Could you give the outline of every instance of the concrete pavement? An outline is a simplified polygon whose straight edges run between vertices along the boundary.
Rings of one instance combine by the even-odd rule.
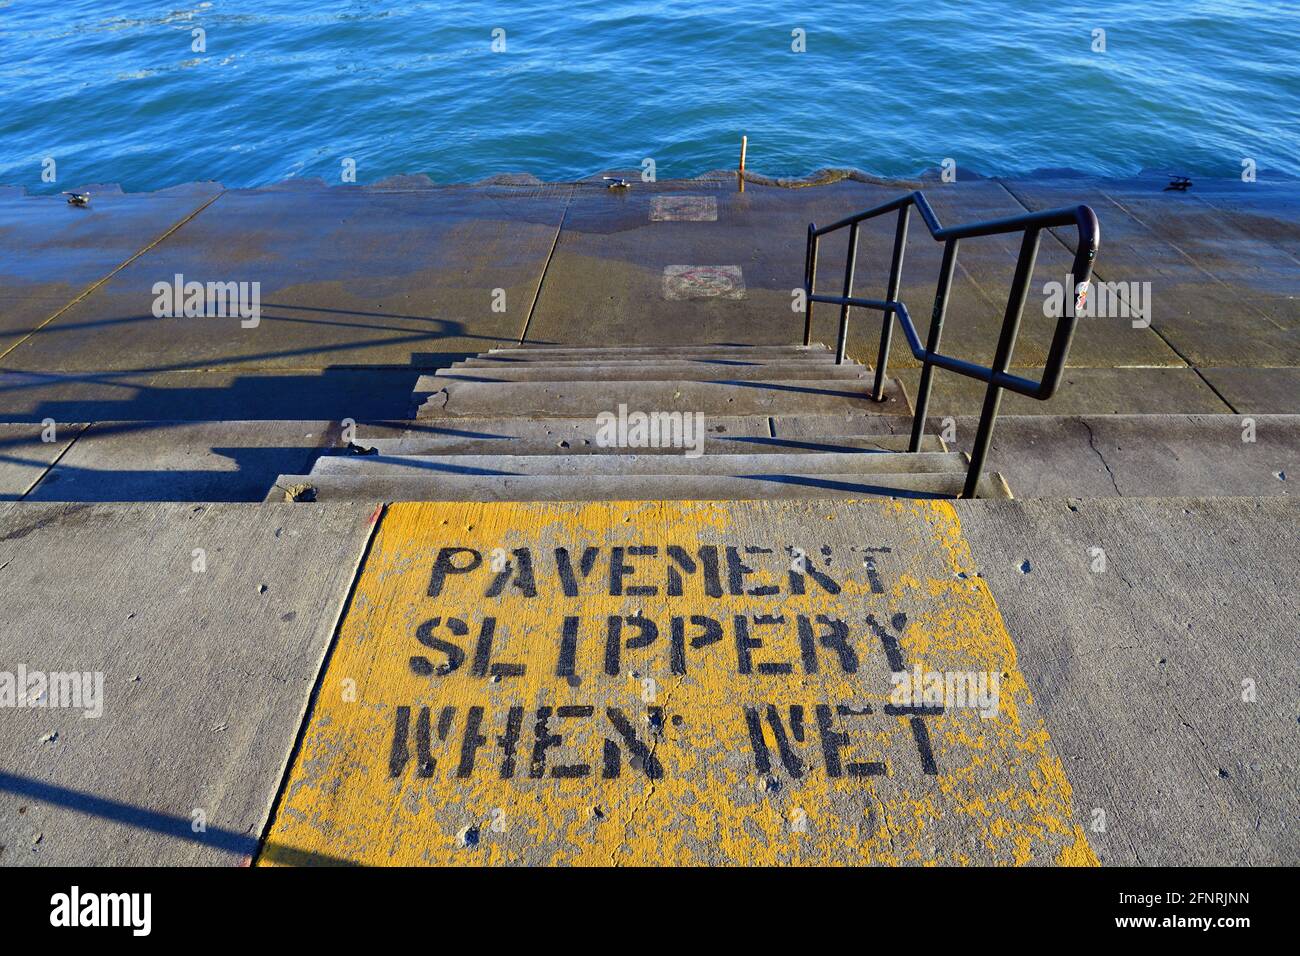
[[[0,505],[0,569],[5,637],[0,682],[0,865],[240,864],[254,855],[321,664],[374,522],[374,507],[148,504],[124,505],[23,503]],[[77,706],[63,706],[54,674],[76,675]],[[28,698],[18,705],[13,684],[22,673]]]
[[[1018,658],[1074,788],[1075,808],[1102,863],[1132,865],[1296,865],[1300,860],[1296,830],[1300,812],[1300,785],[1296,776],[1299,658],[1295,590],[1300,568],[1293,545],[1300,522],[1295,500],[1106,500],[957,503],[974,557],[1018,646]]]
[[[82,210],[55,199],[5,194],[0,213],[0,328],[12,330],[0,356],[0,418],[69,420],[313,418],[311,413],[267,415],[270,397],[302,396],[357,419],[386,415],[374,393],[402,390],[414,372],[434,370],[451,358],[514,342],[579,345],[789,343],[801,335],[802,316],[790,309],[802,276],[805,231],[919,185],[842,181],[794,190],[718,177],[608,189],[598,181],[553,185],[376,188],[312,185],[222,192],[206,184],[138,196],[107,193]],[[1102,181],[1081,177],[924,184],[945,225],[1083,201],[1097,208],[1104,236],[1097,274],[1108,283],[1150,282],[1151,326],[1137,326],[1127,317],[1081,319],[1070,361],[1080,389],[1103,370],[1125,370],[1118,380],[1097,379],[1121,414],[1179,405],[1182,412],[1207,411],[1266,391],[1268,413],[1295,413],[1296,342],[1295,256],[1300,219],[1296,183],[1201,182],[1188,194],[1163,191],[1159,179]],[[992,350],[1014,260],[1014,236],[967,241],[962,247],[944,340],[952,353],[983,362]],[[263,315],[256,328],[243,328],[238,318],[155,318],[153,286],[179,274],[196,281],[258,281]],[[1043,284],[1064,278],[1070,236],[1045,237],[1014,365],[1030,371],[1044,356],[1053,321],[1043,315]],[[901,292],[924,336],[940,250],[917,221],[909,237]],[[864,230],[856,289],[866,296],[883,292],[892,228],[882,221]],[[873,362],[880,317],[856,311],[850,326],[851,352]],[[819,289],[838,290],[843,266],[842,240],[830,235],[821,248]],[[837,310],[817,306],[815,337],[833,342]],[[1158,379],[1148,370],[1202,368],[1202,375]],[[893,366],[904,372],[916,362],[896,345]]]
[[[1059,497],[1287,496],[1293,494],[1300,475],[1300,428],[1294,415],[1030,415],[1008,414],[998,420],[988,467],[1004,476],[1018,498]],[[310,421],[130,422],[61,425],[17,424],[0,427],[0,493],[14,501],[262,501],[281,474],[307,474],[320,457],[347,453],[339,422]],[[523,430],[518,421],[473,418],[437,423],[394,422],[358,425],[357,442],[389,455],[519,455],[582,455],[599,453],[593,421],[582,419],[539,419]],[[912,424],[908,416],[838,415],[710,417],[703,445],[706,454],[757,454],[795,450],[812,455],[854,449],[903,450]],[[971,416],[933,417],[928,421],[926,451],[937,451],[943,435],[952,449],[969,452],[978,421]],[[829,443],[815,436],[838,436]]]
[[[891,651],[824,583],[859,581],[866,602],[919,623],[900,633],[902,651],[941,669],[967,669],[994,654],[1015,691],[1017,720],[995,726],[959,713],[929,736],[939,773],[928,775],[903,719],[899,740],[854,736],[841,762],[884,760],[897,769],[870,785],[848,773],[823,793],[821,757],[811,778],[793,778],[767,729],[771,782],[734,805],[761,808],[773,859],[813,862],[850,851],[835,834],[870,825],[856,849],[877,862],[1069,861],[1092,852],[1101,863],[1296,863],[1294,754],[1296,665],[1292,585],[1300,573],[1288,546],[1300,529],[1300,512],[1290,500],[1251,499],[913,503],[807,501],[635,506],[672,511],[671,532],[693,542],[760,548],[744,563],[757,572],[728,603],[794,614],[811,598],[818,612],[854,622],[851,646],[862,674],[794,680],[775,671],[762,680],[773,705],[816,705],[819,688],[865,704],[883,692]],[[254,852],[287,767],[294,770],[263,851],[267,862],[326,863],[393,852],[395,860],[634,859],[667,831],[680,834],[681,860],[760,858],[755,833],[737,817],[737,842],[716,844],[666,823],[686,805],[658,797],[633,823],[635,801],[649,798],[643,765],[625,763],[619,777],[569,783],[519,775],[452,803],[440,769],[427,794],[383,797],[390,746],[344,732],[356,719],[391,737],[398,664],[424,646],[410,635],[438,604],[427,595],[439,548],[419,545],[423,534],[483,549],[539,546],[525,515],[550,515],[541,526],[577,539],[642,540],[646,522],[613,521],[606,536],[583,514],[617,505],[421,505],[379,519],[388,543],[359,566],[375,515],[370,506],[133,504],[53,505],[15,502],[0,513],[0,606],[10,639],[2,670],[103,672],[102,717],[44,707],[1,710],[0,840],[4,864],[239,862]],[[738,743],[735,781],[712,783],[711,763],[686,757],[723,731],[706,691],[758,693],[737,673],[678,688],[667,633],[626,663],[638,676],[627,686],[605,685],[600,655],[584,642],[574,672],[592,677],[516,702],[514,679],[481,677],[483,700],[444,698],[447,705],[491,703],[503,720],[513,703],[622,706],[645,741],[643,679],[655,677],[668,735],[658,756],[699,799],[690,828],[702,827],[724,792],[739,792],[756,751]],[[1003,801],[1018,762],[992,761],[958,772],[990,730],[1003,747],[1033,746],[1056,769],[1024,770],[1029,804],[1004,803],[1007,828],[960,811],[915,830],[912,807],[928,818],[953,798]],[[516,602],[486,663],[536,660],[541,681],[557,645],[547,635],[560,616],[518,617],[534,604],[510,584]],[[772,580],[761,549],[805,542],[811,534],[832,550],[806,594],[762,598],[756,589]],[[656,617],[708,612],[718,598],[657,596],[602,600]],[[565,839],[558,843],[525,826],[536,799],[565,801]],[[290,763],[293,742],[341,615],[340,643],[311,713],[307,747]],[[401,806],[393,847],[358,836],[364,813]],[[630,559],[625,584],[650,585],[660,558]],[[490,613],[491,603],[448,591],[444,612]],[[306,797],[339,775],[370,796]],[[759,661],[800,642],[769,627]],[[1020,811],[1046,799],[1056,822],[1043,831]],[[688,652],[702,666],[736,652],[704,644]],[[446,578],[459,589],[488,586],[496,572]],[[583,560],[585,588],[610,585]],[[454,717],[455,769],[466,710]],[[332,727],[343,750],[312,737]],[[533,580],[550,584],[539,549]],[[492,830],[496,808],[505,807],[506,831]],[[478,828],[476,849],[465,844],[465,828]],[[789,827],[796,808],[809,828]],[[190,828],[198,809],[207,832]],[[830,640],[826,669],[839,658]]]

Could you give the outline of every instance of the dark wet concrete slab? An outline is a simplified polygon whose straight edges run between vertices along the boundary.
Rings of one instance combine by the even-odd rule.
[[[1165,191],[1163,179],[1149,179],[1120,182],[1037,180],[1008,183],[1007,188],[1028,207],[1038,209],[1059,205],[1068,197],[1082,196],[1095,207],[1102,225],[1102,250],[1098,257],[1097,275],[1106,282],[1150,282],[1151,324],[1190,364],[1201,366],[1300,365],[1300,300],[1296,300],[1294,278],[1300,266],[1294,254],[1297,217],[1296,187],[1222,182],[1195,184],[1189,192]],[[1249,199],[1251,212],[1232,214],[1225,210],[1240,199]],[[1273,191],[1274,202],[1259,194]]]
[[[801,285],[808,223],[826,224],[896,197],[906,187],[845,181],[801,190],[749,184],[742,194],[731,179],[701,183],[634,184],[628,190],[610,190],[594,184],[580,186],[573,199],[527,339],[550,344],[667,344],[735,341],[740,329],[754,342],[790,342],[802,336],[802,314],[791,311],[792,291]],[[961,247],[945,331],[945,346],[953,355],[984,362],[990,359],[1000,329],[1019,244],[1018,236],[969,240]],[[1127,319],[1097,319],[1079,327],[1070,364],[1086,366],[1181,364],[1177,356],[1149,329],[1135,329]],[[998,182],[987,180],[927,187],[927,194],[945,226],[1020,213],[1025,209]],[[901,292],[923,337],[927,333],[942,251],[915,214],[911,217]],[[883,297],[887,283],[896,217],[892,213],[862,227],[854,288],[859,296]],[[1045,360],[1055,322],[1044,315],[1042,294],[1031,296],[1016,361],[1029,367]],[[818,292],[842,292],[847,232],[825,235],[819,247]],[[850,352],[864,361],[875,358],[879,337],[880,315],[854,309],[850,323]],[[1064,281],[1073,254],[1058,241],[1041,243],[1034,289],[1051,280]],[[684,205],[705,203],[716,219],[656,220],[657,207],[668,197]],[[814,340],[835,342],[839,309],[819,303],[814,306]],[[696,284],[681,292],[675,266],[731,268],[730,283],[711,274],[686,276]],[[893,360],[899,368],[917,365],[898,335]]]
[[[574,345],[700,345],[717,343],[786,344],[803,340],[803,314],[792,310],[792,290],[801,287],[808,221],[827,221],[892,198],[897,189],[849,181],[803,190],[748,184],[742,194],[734,180],[635,183],[628,189],[612,190],[597,182],[578,185],[526,339],[530,343]],[[714,212],[716,219],[655,219],[657,200],[688,198]],[[728,271],[711,273],[701,267],[719,267]],[[828,271],[837,267],[829,258],[824,263]]]
[[[0,194],[0,242],[22,246],[19,274],[0,274],[0,420],[99,420],[401,418],[417,375],[495,347],[524,344],[602,346],[796,343],[802,339],[804,316],[791,308],[802,281],[806,229],[885,202],[921,184],[847,180],[799,189],[738,182],[730,177],[643,184],[634,174],[628,189],[609,189],[600,179],[562,185],[328,187],[313,182],[226,193],[123,268],[123,264],[217,193],[215,185],[128,196],[106,192],[86,210],[10,191]],[[1126,316],[1080,318],[1070,356],[1071,389],[1096,380],[1091,396],[1065,409],[1064,394],[1042,409],[1058,413],[1224,411],[1223,401],[1186,366],[1300,368],[1300,331],[1292,287],[1300,244],[1300,191],[1291,183],[1198,182],[1188,194],[1161,191],[1162,182],[1148,178],[1122,182],[1062,177],[923,184],[945,226],[1084,202],[1094,206],[1103,224],[1097,278],[1104,282],[1151,282],[1151,328]],[[987,363],[997,340],[1020,239],[1012,235],[964,241],[941,348],[948,354]],[[239,317],[154,318],[155,285],[179,274],[192,281],[259,281],[261,316],[255,328]],[[1055,322],[1045,308],[1047,282],[1064,282],[1074,236],[1044,234],[1013,365],[1031,377],[1044,360]],[[900,293],[925,337],[942,250],[913,215]],[[892,214],[862,228],[855,292],[868,297],[885,293],[894,224]],[[1233,387],[1268,396],[1258,410],[1295,411],[1285,394],[1289,372],[1237,376]],[[881,316],[854,309],[849,328],[849,354],[865,363],[875,363]],[[846,235],[822,239],[817,288],[837,292],[842,286]],[[896,328],[889,369],[914,384],[916,363]],[[813,340],[835,343],[839,309],[814,306]],[[35,225],[3,231],[4,217],[40,208]],[[951,388],[982,391],[976,383],[940,384],[938,395]],[[80,268],[88,277],[58,286]]]
[[[988,365],[994,357],[1023,236],[1017,233],[962,240],[958,251],[958,265],[940,347],[947,354]],[[1015,366],[1040,367],[1045,363],[1058,320],[1049,310],[1048,283],[1056,283],[1067,290],[1077,237],[1073,229],[1059,229],[1060,240],[1050,233],[1041,234],[1035,268],[1023,313],[1020,335],[1012,360]],[[1079,318],[1068,359],[1070,367],[1171,366],[1184,363],[1150,328],[1137,327],[1125,316]],[[1024,214],[1026,207],[1000,183],[989,179],[926,187],[926,195],[944,227]],[[920,255],[908,265],[920,286],[914,296],[904,299],[925,342],[942,250],[918,221],[914,228],[927,261],[922,268]],[[1063,193],[1059,202],[1044,208],[1070,207],[1088,203],[1086,188]],[[917,365],[896,334],[900,364],[905,355],[907,367]],[[1103,220],[1100,261],[1105,261],[1107,229]],[[877,343],[868,339],[868,353],[874,357]]]
[[[114,188],[89,187],[90,204],[83,207],[70,205],[63,196],[29,196],[20,190],[0,190],[0,355],[131,259],[195,213],[222,191],[215,183],[194,183],[152,193],[124,193]]]
[[[14,370],[166,372],[201,368],[314,369],[342,366],[437,367],[452,357],[516,343],[521,336],[568,198],[569,187],[450,187],[401,191],[320,187],[229,191],[199,216],[8,355],[2,367]],[[155,317],[158,283],[172,284],[177,274],[187,282],[260,282],[260,321],[238,314],[221,317]]]

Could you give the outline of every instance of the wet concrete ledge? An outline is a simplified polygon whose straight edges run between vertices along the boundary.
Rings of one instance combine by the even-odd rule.
[[[1104,181],[1063,171],[1016,179],[883,181],[836,169],[793,181],[718,172],[696,179],[641,183],[638,171],[623,171],[631,186],[611,189],[601,177],[550,185],[522,175],[471,185],[436,185],[421,177],[400,177],[370,186],[334,186],[305,180],[240,191],[200,182],[140,195],[93,185],[86,209],[14,188],[0,189],[0,422],[12,423],[4,494],[87,500],[261,500],[275,474],[304,472],[346,419],[369,422],[405,419],[420,376],[491,348],[530,345],[785,344],[802,337],[803,316],[791,308],[801,282],[807,223],[828,222],[921,186],[946,225],[1081,202],[1093,205],[1103,226],[1098,279],[1149,284],[1150,326],[1121,317],[1080,319],[1062,388],[1050,403],[1006,395],[1006,416],[1062,416],[1094,424],[1103,416],[1255,416],[1300,414],[1300,314],[1293,281],[1300,268],[1300,182],[1196,181],[1188,192],[1167,191],[1164,176]],[[995,344],[1019,240],[1006,236],[964,242],[942,346],[953,355],[988,362]],[[1099,465],[1080,425],[1049,455],[1039,429],[1006,423],[996,449],[1021,462],[1023,493],[1057,493],[1056,475],[1092,474]],[[155,287],[186,280],[258,282],[260,319],[155,315]],[[1045,234],[1014,364],[1020,373],[1035,378],[1055,325],[1043,312],[1043,284],[1065,278],[1072,237]],[[909,237],[901,296],[924,329],[939,263],[939,247],[916,221]],[[1214,482],[1156,483],[1168,492],[1280,493],[1266,473],[1238,476],[1229,459],[1207,471]],[[856,290],[882,295],[893,221],[863,231]],[[939,372],[929,412],[963,421],[980,409],[983,385]],[[870,365],[876,358],[879,316],[855,311],[850,324],[850,353]],[[831,236],[820,251],[819,288],[839,288],[844,245]],[[914,397],[920,372],[897,335],[889,370]],[[834,342],[839,310],[817,306],[813,339]],[[1117,423],[1130,448],[1139,426],[1162,442],[1160,427]],[[61,423],[58,441],[37,443],[42,421]],[[1196,445],[1176,417],[1169,440]],[[1235,431],[1232,422],[1205,434],[1203,444]],[[1275,470],[1290,469],[1289,443]],[[1106,495],[1107,480],[1088,484]]]
[[[328,644],[374,525],[372,506],[159,503],[262,496],[264,475],[295,471],[338,442],[337,421],[400,417],[419,374],[500,344],[792,343],[803,329],[790,297],[801,281],[804,228],[886,200],[911,185],[842,180],[796,189],[720,177],[609,189],[601,182],[333,188],[310,184],[237,191],[201,183],[145,195],[96,190],[90,208],[0,190],[0,421],[0,470],[6,495],[72,501],[0,505],[0,565],[7,575],[3,614],[17,660],[106,672],[114,704],[101,723],[70,713],[16,711],[0,739],[0,840],[8,863],[241,863],[256,850]],[[1112,825],[1096,849],[1106,863],[1295,863],[1295,788],[1287,775],[1295,667],[1287,595],[1294,576],[1295,504],[1241,497],[1232,501],[959,502],[962,526],[1015,639],[1036,698],[1075,783],[1078,823],[1108,808]],[[1295,184],[1197,183],[1190,194],[1165,193],[1159,180],[1106,182],[1068,177],[925,185],[945,223],[1082,201],[1096,205],[1103,224],[1102,279],[1153,283],[1152,327],[1105,319],[1081,326],[1065,388],[1055,403],[1007,410],[993,464],[1033,457],[1036,494],[1122,495],[1199,481],[1197,493],[1285,494],[1298,445],[1294,419],[1300,399],[1293,286],[1300,236]],[[1015,251],[1010,241],[967,244],[946,339],[954,353],[981,360],[992,347]],[[153,285],[178,273],[197,280],[260,281],[264,313],[256,329],[232,319],[155,317]],[[923,318],[937,268],[936,246],[914,229],[903,296]],[[670,265],[735,267],[744,284],[721,296],[664,280]],[[955,416],[959,447],[980,396],[941,378],[932,413]],[[1043,356],[1051,323],[1030,315],[1016,360],[1028,371]],[[880,287],[889,228],[863,247],[859,289]],[[878,325],[861,315],[851,325],[852,353],[871,362]],[[1045,240],[1038,285],[1069,259],[1066,240]],[[1085,565],[1091,546],[1106,546],[1114,573],[1097,577]],[[1239,704],[1239,677],[1262,680],[1261,706]],[[1240,448],[1241,415],[1258,415],[1259,445]],[[833,285],[844,263],[828,245],[821,275]],[[814,337],[833,339],[834,314],[820,311]],[[773,435],[798,435],[798,423],[774,422]],[[1171,416],[1154,433],[1136,415]],[[196,809],[208,820],[201,839],[191,827]],[[65,422],[44,442],[38,422]],[[905,386],[916,373],[895,355]]]
[[[792,291],[801,285],[806,225],[828,222],[922,186],[945,225],[1083,202],[1095,207],[1103,228],[1096,276],[1105,283],[1149,283],[1150,327],[1123,317],[1081,319],[1070,356],[1070,375],[1057,403],[1021,413],[1300,412],[1300,316],[1293,279],[1300,264],[1300,183],[1200,180],[1188,192],[1166,191],[1163,176],[1106,181],[1062,172],[1018,179],[885,182],[832,170],[795,183],[751,175],[742,192],[733,172],[646,184],[629,172],[630,188],[612,190],[599,178],[553,185],[514,176],[484,184],[441,187],[412,176],[364,187],[293,181],[259,189],[228,190],[208,182],[137,194],[95,187],[86,209],[12,188],[0,190],[0,421],[223,420],[396,417],[417,375],[489,348],[519,344],[608,345],[794,342],[802,336],[802,315],[792,311]],[[1019,240],[1006,236],[964,242],[945,331],[947,352],[987,362],[994,347]],[[261,318],[255,329],[236,318],[155,317],[155,285],[179,274],[190,280],[259,282]],[[1029,375],[1045,358],[1054,322],[1043,314],[1043,283],[1064,280],[1072,238],[1046,234],[1014,363]],[[909,239],[901,294],[924,332],[941,250],[916,221]],[[893,225],[864,230],[856,289],[880,295],[887,272]],[[938,376],[935,413],[971,414],[978,400],[969,381]],[[879,317],[856,312],[850,324],[850,352],[868,364],[875,359]],[[843,245],[829,236],[820,253],[819,288],[839,288]],[[815,307],[814,338],[833,342],[837,309]],[[916,361],[896,342],[891,366],[914,388]]]

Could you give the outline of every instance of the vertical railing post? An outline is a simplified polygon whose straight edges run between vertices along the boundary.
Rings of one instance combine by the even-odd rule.
[[[859,223],[855,221],[851,224],[849,238],[844,280],[843,298],[848,299],[852,294],[857,254]],[[836,358],[836,364],[843,364],[846,352],[849,313],[850,307],[846,300],[842,305],[837,341]]]
[[[885,299],[889,302],[897,302],[911,207],[909,203],[900,208],[898,218],[889,278]],[[884,400],[884,385],[892,336],[894,317],[892,310],[886,310],[883,314],[880,341],[872,395],[874,400],[879,402]]]
[[[814,223],[810,223],[808,229],[808,241],[806,253],[805,274],[805,317],[804,346],[811,345],[813,298],[817,261],[818,240]]]
[[[1030,227],[1024,234],[997,348],[991,368],[992,375],[986,394],[975,439],[972,447],[971,460],[962,494],[963,499],[974,497],[990,444],[996,417],[999,410],[1002,391],[996,380],[1009,366],[1018,332],[1022,313],[1034,267],[1040,239],[1038,227]]]
[[[945,243],[939,281],[936,291],[926,349],[927,358],[923,361],[909,446],[909,451],[918,453],[925,426],[931,389],[933,366],[928,357],[936,353],[940,346],[942,330],[948,305],[951,285],[959,243],[958,239],[950,239]]]

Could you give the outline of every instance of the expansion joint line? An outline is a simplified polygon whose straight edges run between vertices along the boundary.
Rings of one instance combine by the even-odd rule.
[[[519,337],[518,344],[522,345],[526,339],[527,333],[532,321],[549,268],[557,247],[558,243],[576,187],[572,186],[569,192],[554,236],[552,246],[549,252],[533,298],[525,325]]]
[[[368,559],[376,542],[381,525],[390,505],[382,502],[377,505],[369,520],[366,537],[361,547],[346,595],[340,603],[330,634],[330,638],[324,651],[314,678],[312,689],[302,713],[291,750],[282,768],[279,782],[256,847],[247,864],[254,865],[268,849],[270,834],[286,799],[291,773],[301,754],[312,716],[318,705],[327,672],[341,636],[344,620],[356,600],[358,588]]]
[[[40,475],[24,490],[19,500],[25,500],[54,469],[70,451],[75,443],[96,423],[95,422],[81,423],[75,434],[42,471]]]

